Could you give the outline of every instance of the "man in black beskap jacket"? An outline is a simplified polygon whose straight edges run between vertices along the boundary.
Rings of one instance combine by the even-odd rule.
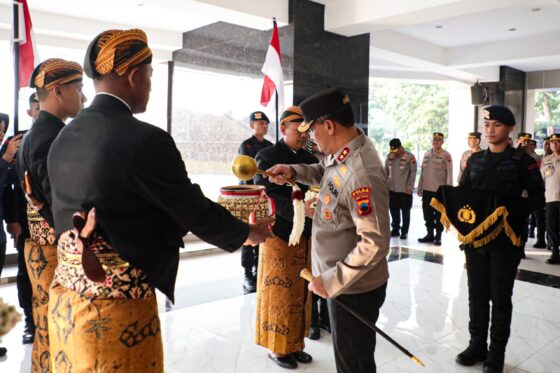
[[[260,247],[257,281],[257,315],[256,342],[269,350],[269,358],[282,367],[292,369],[297,367],[297,363],[311,363],[312,357],[303,350],[308,326],[306,322],[311,317],[311,298],[305,282],[299,275],[302,269],[311,267],[311,231],[312,221],[309,217],[300,216],[304,221],[303,231],[297,243],[290,243],[290,236],[297,221],[294,217],[294,202],[292,198],[293,188],[289,185],[280,185],[272,183],[258,174],[254,182],[264,185],[268,197],[273,199],[276,208],[273,232],[275,236],[266,240]],[[299,132],[298,127],[304,119],[299,106],[291,106],[284,111],[280,119],[280,128],[283,138],[274,145],[258,152],[256,156],[257,166],[264,171],[277,164],[318,164],[318,159],[303,148],[308,140],[308,134]],[[277,277],[291,279],[291,285],[286,287],[269,280]],[[272,322],[287,333],[279,335],[277,331],[267,328]],[[297,184],[303,194],[310,188],[306,185]]]
[[[76,246],[83,254],[100,248],[91,247],[89,237],[84,242],[83,229],[79,241],[74,230],[73,217],[76,212],[89,213],[88,219],[96,220],[96,230],[92,240],[104,240],[102,248],[134,270],[129,272],[129,277],[137,276],[138,271],[144,275],[125,287],[120,286],[121,280],[116,278],[107,285],[113,293],[121,296],[90,295],[96,288],[88,290],[88,296],[75,300],[71,309],[79,308],[82,299],[90,304],[98,300],[111,312],[111,322],[132,323],[149,314],[146,323],[159,326],[156,306],[151,295],[156,287],[173,301],[175,284],[179,261],[179,248],[183,246],[183,236],[190,231],[202,239],[227,251],[237,250],[243,243],[258,244],[271,234],[268,230],[269,219],[249,225],[233,217],[226,209],[205,197],[200,187],[189,179],[184,163],[171,135],[157,127],[136,119],[133,114],[145,112],[151,91],[152,55],[143,30],[108,30],[98,35],[88,46],[83,69],[92,80],[97,94],[90,105],[62,130],[52,145],[48,157],[48,173],[51,185],[52,209],[56,232],[59,237],[59,252]],[[142,351],[130,348],[116,357],[114,350],[121,344],[106,332],[101,342],[89,347],[86,353],[78,351],[88,340],[88,334],[77,326],[87,324],[85,313],[76,314],[73,319],[76,327],[71,331],[71,346],[65,338],[50,342],[70,350],[68,362],[78,364],[78,358],[82,368],[93,368],[99,359],[113,359],[133,370],[141,368],[138,364],[154,364],[154,371],[163,371],[163,358],[151,358]],[[66,270],[61,260],[50,291],[52,304],[62,303],[76,295],[70,288],[75,283],[98,284],[99,271],[90,277],[88,268],[98,269],[101,265],[87,267],[92,261],[85,261]],[[153,357],[163,354],[160,329],[154,327],[141,346],[153,348]],[[53,320],[49,319],[49,327],[62,334],[60,330],[53,311]],[[111,263],[105,263],[105,276],[109,276]],[[138,292],[129,292],[130,287],[138,288]],[[91,281],[84,283],[86,275]]]

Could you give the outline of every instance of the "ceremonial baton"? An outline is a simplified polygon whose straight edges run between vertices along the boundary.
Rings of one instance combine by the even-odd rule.
[[[384,332],[380,329],[373,323],[366,319],[341,301],[336,298],[329,298],[336,304],[344,309],[368,327],[380,335],[415,362],[420,365],[425,367],[424,363],[420,359],[415,356]],[[303,269],[299,276],[309,282],[313,282],[314,278],[311,272],[307,269]]]

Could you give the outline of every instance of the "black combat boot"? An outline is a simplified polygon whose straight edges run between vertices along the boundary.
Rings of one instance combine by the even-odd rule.
[[[433,242],[435,246],[441,246],[441,238],[442,232],[436,232],[436,234],[434,238]]]
[[[557,247],[553,247],[552,250],[552,254],[550,258],[547,261],[548,264],[560,264],[560,257],[559,248]]]
[[[483,368],[483,373],[503,373],[505,353],[503,352],[497,352],[490,350],[484,363]]]
[[[434,238],[433,234],[428,233],[425,237],[421,238],[418,239],[418,242],[423,243],[430,243],[434,242]]]
[[[25,320],[24,331],[22,337],[22,343],[25,344],[31,344],[34,342],[35,332],[35,325],[33,320],[32,311],[33,310],[27,309],[23,311],[25,316],[24,322]]]
[[[476,345],[471,343],[465,350],[457,355],[455,361],[459,364],[465,366],[471,366],[476,364],[476,363],[485,361],[487,356],[487,347],[483,345]]]

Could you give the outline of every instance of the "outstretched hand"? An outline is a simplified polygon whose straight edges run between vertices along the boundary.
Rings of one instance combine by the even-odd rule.
[[[292,169],[289,165],[282,164],[278,164],[270,168],[266,171],[268,175],[269,181],[275,183],[279,185],[283,185],[287,183],[288,179],[292,179],[294,177],[294,173]]]
[[[272,231],[272,225],[274,222],[274,217],[258,219],[254,224],[249,224],[250,231],[248,236],[244,244],[245,245],[255,246],[263,242],[268,238],[273,236]]]

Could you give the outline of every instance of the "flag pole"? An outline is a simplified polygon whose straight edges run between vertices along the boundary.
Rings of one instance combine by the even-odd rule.
[[[20,38],[19,31],[19,1],[13,1],[13,31],[14,45],[13,43],[14,51],[14,112],[13,117],[14,131],[14,135],[17,133],[18,129],[19,98],[19,90],[20,86],[19,77],[19,43]]]
[[[279,121],[278,108],[278,104],[279,106],[278,99],[278,89],[276,86],[275,95],[275,105],[276,125],[276,142],[278,142],[279,138],[279,126],[278,119]],[[273,25],[276,26],[276,19],[277,18],[273,17]]]
[[[279,91],[275,90],[275,106],[276,124],[276,142],[278,142],[279,138],[279,122],[278,107],[279,103],[278,102],[278,92]]]

